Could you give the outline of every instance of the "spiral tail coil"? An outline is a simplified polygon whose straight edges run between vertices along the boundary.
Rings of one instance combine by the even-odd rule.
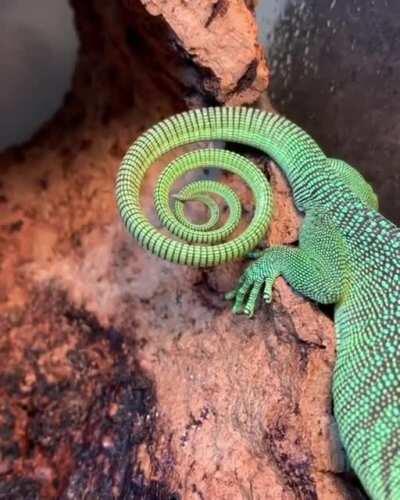
[[[169,164],[162,173],[155,189],[154,202],[159,219],[172,235],[168,237],[151,224],[141,209],[139,199],[141,186],[146,172],[159,157],[177,147],[193,142],[215,140],[239,142],[259,148],[277,160],[287,175],[290,182],[295,183],[299,171],[297,166],[305,157],[302,148],[308,152],[307,158],[321,160],[324,156],[311,138],[292,123],[276,115],[261,112],[252,108],[205,108],[180,114],[158,123],[137,139],[124,156],[117,176],[116,187],[117,204],[123,221],[128,230],[143,248],[160,257],[174,263],[204,267],[212,266],[241,258],[251,251],[265,235],[272,214],[272,194],[266,178],[256,166],[244,157],[230,151],[214,149],[203,149],[184,154]],[[215,181],[197,181],[188,185],[175,195],[175,214],[170,205],[171,191],[176,180],[187,173],[203,167],[218,167],[237,175],[250,186],[255,202],[254,216],[247,228],[233,239],[226,241],[237,227],[241,216],[240,201],[231,188]],[[209,220],[203,224],[195,224],[187,220],[184,213],[184,202],[194,200],[204,203],[209,212]],[[218,205],[212,196],[216,194],[223,198],[229,209],[229,215],[225,223],[218,227],[219,212]],[[294,163],[297,169],[290,170]],[[292,147],[299,143],[301,148]]]

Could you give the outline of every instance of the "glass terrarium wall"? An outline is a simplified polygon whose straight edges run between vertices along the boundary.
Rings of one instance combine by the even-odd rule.
[[[400,3],[396,1],[353,0],[344,2],[333,0],[263,0],[259,3],[257,15],[263,41],[267,49],[272,76],[269,91],[273,105],[281,112],[302,126],[314,136],[329,156],[342,158],[360,169],[378,192],[381,211],[398,225],[400,221],[400,103],[399,95],[400,81]]]
[[[70,88],[78,50],[78,39],[73,22],[73,12],[68,0],[42,0],[38,2],[28,2],[24,0],[2,0],[0,7],[0,51],[1,73],[0,112],[0,149],[27,141],[61,106],[65,95]]]

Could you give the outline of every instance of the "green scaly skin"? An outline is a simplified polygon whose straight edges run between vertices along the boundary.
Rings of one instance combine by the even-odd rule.
[[[284,172],[292,188],[296,205],[305,215],[297,247],[276,246],[256,254],[261,256],[247,268],[236,287],[227,297],[234,300],[233,312],[253,315],[262,288],[265,301],[271,302],[273,283],[278,276],[283,276],[296,291],[320,303],[334,303],[337,338],[337,359],[333,380],[334,409],[342,441],[351,464],[372,499],[399,500],[400,496],[400,230],[377,212],[377,199],[372,189],[357,171],[342,161],[327,158],[313,140],[304,131],[284,118],[249,108],[207,108],[177,115],[156,125],[140,137],[130,148],[123,159],[117,178],[117,201],[122,218],[128,230],[145,249],[172,262],[197,266],[211,266],[243,257],[251,251],[264,236],[271,217],[272,204],[269,187],[263,175],[245,159],[233,153],[208,149],[184,155],[167,167],[157,188],[155,205],[175,239],[166,237],[150,224],[142,212],[139,203],[139,192],[146,171],[158,157],[173,148],[192,142],[207,140],[233,141],[256,147],[273,158]],[[241,235],[224,243],[220,237],[226,238],[240,217],[240,209],[231,194],[210,184],[210,192],[224,195],[231,209],[231,217],[225,225],[211,229],[218,211],[212,197],[205,192],[206,186],[201,183],[176,196],[178,205],[189,199],[202,200],[209,209],[211,222],[197,226],[185,220],[182,206],[178,207],[178,219],[174,216],[169,204],[170,190],[178,176],[196,167],[211,166],[224,168],[242,177],[253,191],[256,206],[253,220]]]

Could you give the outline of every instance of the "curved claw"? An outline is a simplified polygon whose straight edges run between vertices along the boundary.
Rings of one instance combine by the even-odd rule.
[[[235,287],[234,289],[226,293],[225,294],[224,296],[226,300],[231,300],[235,298],[237,291],[237,290]]]
[[[235,302],[232,310],[233,310],[234,313],[239,313],[243,312],[244,308],[243,304],[245,300],[245,298],[252,285],[251,281],[246,279],[238,288],[235,297]]]
[[[263,295],[264,301],[267,305],[268,304],[272,302],[272,295],[269,293],[264,293],[264,297]]]
[[[263,295],[264,302],[268,304],[272,302],[272,293],[273,281],[269,280],[271,279],[266,279],[265,282],[265,287]]]
[[[246,304],[244,308],[244,313],[250,317],[252,317],[254,314],[256,308],[259,295],[261,288],[263,285],[263,280],[254,282],[253,287],[250,293]]]

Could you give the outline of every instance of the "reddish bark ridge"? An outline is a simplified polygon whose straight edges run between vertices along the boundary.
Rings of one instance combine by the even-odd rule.
[[[252,3],[241,0],[200,0],[187,2],[171,0],[141,0],[141,4],[134,0],[124,0],[123,4],[126,8],[128,24],[145,40],[147,46],[152,47],[159,65],[163,67],[164,84],[173,88],[178,85],[180,98],[184,97],[191,107],[206,104],[220,104],[237,105],[254,102],[267,87],[269,75],[263,51],[258,41],[258,35]],[[144,16],[142,4],[150,16]]]
[[[201,100],[213,94],[215,100],[241,99],[265,87],[265,66],[260,55],[255,78],[249,86],[237,92],[237,83],[257,51],[253,16],[243,2],[174,2],[148,2],[134,22],[125,5],[95,0],[74,3],[82,46],[73,87],[62,110],[28,145],[0,154],[0,356],[0,498],[13,499],[59,498],[217,499],[341,499],[350,497],[341,476],[342,458],[333,427],[329,392],[334,355],[334,335],[331,321],[310,303],[295,295],[281,279],[277,285],[272,306],[262,306],[254,320],[232,315],[222,293],[232,287],[245,263],[203,271],[175,266],[155,258],[142,250],[123,228],[115,207],[114,181],[118,165],[129,144],[151,124],[183,108],[181,95],[159,81],[163,68],[153,48],[133,26],[158,20],[179,36],[194,67],[198,61],[216,75],[215,93],[191,90]],[[288,188],[275,168],[270,173],[275,195],[276,215],[269,234],[271,243],[296,241],[298,217],[291,204]],[[156,224],[150,193],[161,162],[150,173],[143,194],[144,208]],[[246,222],[251,216],[253,205],[247,190],[230,177],[225,177],[242,195]],[[232,40],[240,40],[230,57],[232,66],[214,51],[229,51]],[[210,45],[204,38],[213,30],[220,35]],[[183,20],[191,16],[197,21],[185,32]],[[234,38],[230,35],[235,18],[237,22]],[[184,88],[177,77],[175,90]]]

